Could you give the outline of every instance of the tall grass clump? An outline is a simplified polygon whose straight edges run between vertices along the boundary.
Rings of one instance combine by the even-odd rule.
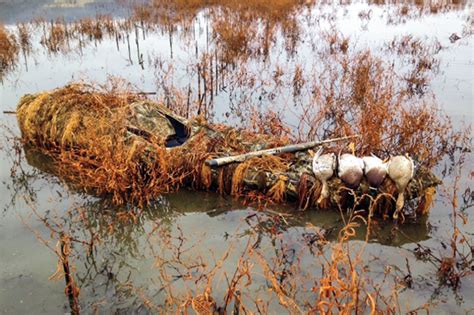
[[[134,115],[134,102],[141,100],[137,93],[132,92],[130,85],[120,85],[124,82],[113,81],[112,85],[95,87],[80,83],[70,85],[52,92],[25,96],[21,99],[17,112],[23,139],[27,142],[34,144],[56,161],[57,172],[60,177],[80,186],[84,191],[104,195],[110,195],[115,203],[131,202],[143,205],[155,200],[160,194],[172,191],[179,187],[184,178],[193,173],[195,165],[192,160],[186,160],[180,155],[175,156],[167,151],[159,132],[152,135],[136,134],[128,119]],[[208,145],[204,142],[197,145]],[[196,158],[200,158],[196,152]]]
[[[12,68],[16,65],[19,51],[19,46],[16,40],[15,36],[8,31],[3,24],[0,24],[0,81],[10,68]]]

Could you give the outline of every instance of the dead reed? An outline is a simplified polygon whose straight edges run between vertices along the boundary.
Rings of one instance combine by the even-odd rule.
[[[0,82],[4,76],[10,69],[14,68],[17,62],[19,47],[15,36],[8,31],[3,24],[0,24]]]
[[[414,157],[416,161],[428,167],[433,167],[448,152],[451,145],[460,139],[462,132],[454,132],[450,120],[436,105],[433,99],[429,96],[419,98],[413,96],[413,82],[408,79],[406,84],[401,79],[394,67],[367,50],[347,54],[339,54],[324,64],[311,83],[311,102],[314,107],[309,107],[302,104],[298,134],[300,139],[324,138],[347,134],[358,134],[362,136],[356,150],[360,155],[373,153],[385,158],[394,152],[405,152]]]

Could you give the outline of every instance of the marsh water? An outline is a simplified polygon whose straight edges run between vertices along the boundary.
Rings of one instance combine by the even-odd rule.
[[[345,4],[308,4],[297,8],[286,18],[279,10],[269,23],[265,13],[251,25],[233,25],[231,31],[254,34],[244,48],[234,47],[230,41],[216,49],[217,42],[226,38],[224,32],[212,32],[223,22],[214,20],[213,10],[218,10],[219,4],[196,3],[180,17],[181,12],[159,8],[153,20],[149,16],[140,23],[126,24],[127,19],[137,12],[135,7],[126,1],[98,0],[76,1],[59,0],[29,1],[0,1],[0,20],[10,32],[17,33],[19,25],[26,26],[30,35],[29,45],[21,50],[14,65],[1,74],[0,99],[2,138],[0,145],[0,313],[5,314],[54,314],[70,312],[70,302],[65,294],[65,280],[54,276],[58,268],[56,249],[58,238],[52,230],[66,232],[77,240],[97,240],[92,249],[79,242],[73,244],[73,254],[70,258],[76,283],[80,289],[79,302],[83,313],[153,313],[160,309],[152,306],[166,304],[172,287],[174,295],[198,294],[202,288],[186,281],[218,263],[212,294],[218,304],[225,299],[228,283],[250,241],[269,262],[285,256],[283,268],[298,264],[301,272],[299,286],[311,289],[311,279],[322,273],[307,240],[323,230],[329,242],[335,242],[343,222],[340,211],[298,210],[294,204],[258,206],[213,193],[185,190],[164,196],[153,205],[143,209],[113,206],[108,199],[85,194],[52,175],[49,159],[19,145],[12,138],[20,135],[15,116],[4,111],[14,111],[21,96],[63,86],[69,82],[83,80],[103,83],[112,76],[124,78],[155,99],[173,107],[175,103],[189,104],[186,113],[180,105],[181,114],[191,115],[198,111],[214,121],[239,126],[249,126],[249,111],[273,108],[298,133],[304,132],[297,119],[311,98],[311,91],[303,84],[302,93],[295,93],[292,81],[300,66],[307,83],[320,69],[319,60],[323,58],[318,48],[323,37],[336,29],[341,36],[350,38],[350,50],[358,48],[369,49],[383,58],[392,58],[401,69],[410,67],[412,59],[387,51],[386,44],[395,38],[410,35],[439,47],[434,54],[437,63],[426,86],[441,110],[453,120],[454,129],[471,126],[474,113],[474,6],[462,1],[443,2],[435,8],[414,2],[369,3],[356,1]],[[452,162],[447,158],[434,167],[435,172],[443,181],[429,215],[398,225],[388,220],[379,222],[367,244],[363,246],[366,228],[360,227],[351,243],[355,248],[366,246],[364,254],[373,279],[382,279],[389,265],[397,278],[404,279],[409,263],[414,285],[398,290],[400,312],[407,312],[428,305],[433,313],[474,313],[474,277],[468,273],[456,290],[440,284],[436,265],[415,255],[420,243],[440,256],[448,249],[453,227],[450,193],[455,179]],[[59,40],[50,34],[54,24],[72,26],[81,19],[105,18],[125,27],[109,34],[81,33]],[[467,154],[456,193],[468,221],[461,228],[472,240],[474,228],[472,206],[473,158]],[[285,312],[278,299],[270,298],[268,281],[259,267],[255,267],[251,283],[247,283],[243,299],[268,298],[268,313]],[[273,24],[269,42],[265,45],[265,25]],[[311,293],[303,289],[298,298],[305,301]],[[279,85],[272,79],[283,68]],[[449,40],[455,32],[461,39]],[[233,22],[239,23],[237,15],[232,15]],[[259,311],[257,303],[250,310]]]

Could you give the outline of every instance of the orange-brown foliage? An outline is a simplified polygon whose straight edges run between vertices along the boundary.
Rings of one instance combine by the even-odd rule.
[[[7,71],[9,69],[15,66],[17,60],[19,48],[15,37],[7,31],[3,24],[0,24],[0,81],[4,75]]]
[[[368,154],[373,153],[387,158],[390,154],[403,153],[408,153],[425,166],[432,167],[444,156],[450,143],[454,143],[459,138],[460,134],[452,132],[452,126],[449,118],[438,109],[432,99],[428,97],[420,98],[413,97],[410,86],[406,86],[399,78],[393,66],[388,64],[368,51],[361,51],[354,54],[343,56],[327,63],[315,82],[312,101],[316,109],[303,108],[300,126],[300,135],[307,138],[321,137],[326,138],[350,134],[360,134],[361,138],[357,145],[357,154]]]
[[[26,141],[35,143],[57,161],[57,171],[61,177],[78,185],[84,190],[100,194],[110,194],[115,203],[131,202],[141,204],[146,204],[157,198],[160,194],[172,191],[179,187],[186,176],[196,172],[195,178],[201,178],[201,164],[189,156],[186,161],[181,153],[171,156],[164,146],[163,139],[154,138],[128,137],[126,120],[130,112],[130,104],[139,98],[135,94],[115,86],[108,89],[98,89],[82,84],[73,84],[61,89],[35,96],[24,96],[18,109],[18,115],[23,136]],[[202,159],[199,153],[207,150],[196,150],[196,159]],[[205,142],[196,144],[206,146]]]

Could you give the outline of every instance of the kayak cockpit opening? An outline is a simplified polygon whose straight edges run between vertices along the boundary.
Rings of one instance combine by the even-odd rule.
[[[190,135],[189,128],[183,123],[179,121],[173,117],[169,115],[165,114],[166,117],[169,121],[174,129],[175,133],[167,137],[165,144],[167,148],[177,147],[183,145],[188,139]]]

